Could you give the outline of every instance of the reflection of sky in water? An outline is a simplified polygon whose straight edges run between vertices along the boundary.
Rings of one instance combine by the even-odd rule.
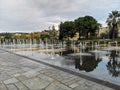
[[[117,77],[112,77],[112,74],[111,76],[108,70],[107,71],[107,66],[106,66],[109,60],[108,59],[104,59],[103,57],[102,63],[101,61],[98,65],[98,67],[95,67],[97,68],[92,71],[88,73],[95,75],[96,76],[98,76],[96,77],[104,80],[107,81],[111,81],[119,85],[120,81],[120,77],[119,76]]]
[[[107,68],[106,65],[108,61],[103,61],[98,64],[98,67],[95,67],[97,68],[92,71],[88,73],[91,73],[98,76],[106,76],[106,74],[108,74]]]

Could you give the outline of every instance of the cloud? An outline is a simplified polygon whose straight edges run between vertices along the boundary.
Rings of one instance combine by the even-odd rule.
[[[119,6],[120,1],[118,0],[108,0],[110,1],[102,0],[9,0],[0,0],[0,30],[8,32],[11,31],[22,31],[26,32],[35,31],[40,31],[46,29],[48,29],[48,27],[54,24],[56,25],[60,23],[61,21],[72,20],[73,20],[81,16],[90,15],[94,17],[103,24],[108,16],[108,12],[109,14],[112,10],[116,10],[120,11]]]

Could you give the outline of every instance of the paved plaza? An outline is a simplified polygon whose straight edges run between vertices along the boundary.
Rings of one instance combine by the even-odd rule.
[[[114,89],[105,86],[86,79],[84,79],[75,75],[57,69],[31,60],[27,58],[22,57],[2,50],[0,50],[0,90],[112,90]]]

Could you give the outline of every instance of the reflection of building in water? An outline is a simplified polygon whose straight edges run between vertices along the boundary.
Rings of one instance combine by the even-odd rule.
[[[107,66],[107,70],[108,69],[110,74],[115,77],[119,76],[120,74],[120,61],[118,61],[117,57],[117,53],[114,49],[112,52],[111,50],[110,59],[106,66]]]

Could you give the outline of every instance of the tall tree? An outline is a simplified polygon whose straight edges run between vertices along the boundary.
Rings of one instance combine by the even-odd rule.
[[[97,21],[94,17],[90,16],[85,16],[84,19],[84,29],[86,37],[88,38],[88,34],[90,33],[90,37],[93,36],[95,36],[96,30],[99,29],[99,25]]]
[[[87,16],[83,17],[79,17],[79,18],[75,20],[75,27],[78,32],[79,32],[79,40],[81,36],[83,36],[87,38],[88,38],[89,34],[91,35],[89,36],[95,36],[95,33],[98,28],[99,30],[99,24],[98,24],[96,19],[91,16]]]
[[[109,15],[109,17],[108,17],[106,22],[107,22],[109,29],[109,38],[112,39],[119,37],[118,36],[118,25],[120,22],[120,12],[119,12],[115,10],[116,11],[112,11]]]
[[[71,38],[74,37],[75,34],[74,23],[73,21],[67,21],[65,22],[60,24],[60,32],[59,39],[61,40],[65,38],[68,38],[68,40],[70,36]]]
[[[84,36],[84,30],[83,32],[84,28],[84,22],[83,24],[84,17],[80,17],[77,19],[75,19],[74,24],[76,31],[79,32],[79,40],[83,34]]]
[[[64,37],[63,32],[64,31],[63,28],[63,22],[61,22],[59,26],[59,40],[63,40]]]

